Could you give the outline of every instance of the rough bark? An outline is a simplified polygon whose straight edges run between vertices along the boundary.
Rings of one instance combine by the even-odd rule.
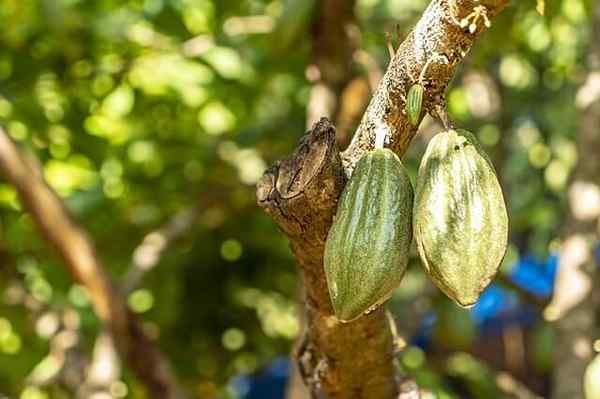
[[[506,4],[508,0],[484,1],[460,0],[433,0],[414,30],[399,48],[378,88],[348,149],[340,155],[335,142],[335,129],[326,119],[321,120],[301,142],[290,158],[276,164],[267,171],[257,186],[258,204],[268,212],[286,235],[302,272],[306,293],[305,303],[307,324],[304,338],[298,349],[297,355],[303,377],[315,397],[324,396],[328,398],[370,398],[419,397],[415,383],[399,384],[393,364],[394,349],[392,333],[383,307],[351,323],[339,323],[333,314],[323,269],[323,253],[326,237],[343,187],[355,164],[365,152],[373,148],[375,135],[379,129],[385,129],[392,149],[400,156],[405,153],[416,131],[416,127],[410,125],[403,110],[406,90],[422,75],[426,89],[425,108],[430,112],[443,102],[443,95],[458,65],[468,52],[479,34],[486,29],[483,17],[471,32],[462,22],[479,6],[484,6],[491,20]],[[427,70],[421,73],[430,59],[442,60],[429,63]]]
[[[470,34],[469,27],[461,27],[461,20],[473,21],[469,17],[478,6],[483,6],[490,21],[503,9],[509,0],[482,1],[468,0],[433,0],[413,30],[399,47],[367,109],[350,145],[342,156],[344,165],[347,171],[351,172],[353,166],[364,153],[372,148],[377,131],[383,129],[389,137],[389,147],[400,155],[404,154],[417,130],[408,120],[404,111],[406,94],[411,86],[420,80],[426,89],[423,101],[423,110],[436,114],[436,106],[443,105],[444,93],[455,73],[457,67],[471,49],[476,39],[486,28],[481,17],[474,32]]]
[[[181,398],[182,394],[170,369],[169,363],[147,335],[136,318],[129,310],[124,299],[115,287],[97,254],[95,248],[84,229],[74,221],[60,199],[43,180],[41,175],[21,153],[5,132],[0,127],[0,169],[8,180],[12,183],[19,194],[24,207],[29,213],[48,242],[52,244],[64,260],[67,267],[74,279],[88,290],[96,314],[109,329],[120,353],[140,379],[147,386],[150,396],[156,398]]]

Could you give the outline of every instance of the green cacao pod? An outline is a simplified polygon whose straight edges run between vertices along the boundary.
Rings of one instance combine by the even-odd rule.
[[[350,180],[341,195],[335,219],[329,232],[324,253],[324,265],[329,291],[336,317],[343,321],[350,321],[375,308],[388,299],[399,284],[407,267],[410,243],[412,239],[412,220],[413,190],[408,176],[399,158],[390,149],[378,149],[368,153],[359,160]]]
[[[423,97],[424,91],[424,87],[420,84],[414,84],[409,90],[406,100],[406,112],[410,123],[414,126],[418,125],[422,109]]]
[[[435,284],[449,297],[462,307],[469,307],[475,304],[481,293],[495,276],[506,252],[508,236],[508,217],[501,188],[491,162],[472,134],[464,130],[450,130],[437,134],[430,142],[419,167],[413,218],[415,239],[422,263]]]

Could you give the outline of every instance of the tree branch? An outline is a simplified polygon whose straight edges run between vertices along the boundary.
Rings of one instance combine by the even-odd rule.
[[[190,207],[176,214],[161,227],[147,234],[139,245],[134,250],[130,267],[122,282],[122,291],[125,293],[130,293],[136,288],[146,273],[154,268],[160,261],[162,254],[169,246],[180,238],[192,228],[198,217],[200,211],[199,207]]]
[[[312,54],[313,64],[309,68],[309,75],[314,81],[307,110],[307,126],[310,127],[322,117],[326,117],[335,120],[340,111],[339,94],[352,78],[351,61],[354,46],[352,38],[349,34],[349,27],[354,21],[354,8],[355,0],[324,0],[318,2],[317,14],[312,27]]]
[[[472,34],[468,27],[461,27],[461,20],[472,21],[469,16],[477,6],[486,6],[486,16],[491,20],[503,9],[509,0],[484,1],[468,0],[433,0],[428,7],[414,29],[399,47],[376,91],[348,149],[342,155],[343,162],[348,174],[352,171],[355,164],[365,152],[373,148],[376,132],[380,129],[386,130],[390,143],[390,148],[400,156],[404,155],[418,128],[410,124],[404,111],[406,94],[411,86],[422,77],[422,83],[426,89],[423,100],[423,108],[437,118],[435,106],[443,102],[445,90],[453,77],[458,66],[471,49],[476,39],[486,28],[482,17]],[[423,71],[428,63],[427,69]]]
[[[404,112],[404,96],[411,84],[422,74],[426,89],[425,108],[431,112],[436,104],[442,103],[445,90],[455,72],[457,66],[471,48],[477,36],[486,29],[483,22],[470,31],[468,26],[461,28],[461,21],[472,13],[476,6],[487,6],[487,17],[491,19],[505,6],[508,0],[485,1],[463,0],[433,0],[414,30],[399,48],[366,112],[350,146],[344,153],[340,154],[335,142],[335,129],[326,118],[319,121],[308,135],[303,138],[292,156],[270,168],[256,186],[258,202],[272,217],[289,239],[292,250],[302,271],[306,294],[306,328],[303,342],[299,346],[297,355],[302,375],[316,398],[322,393],[328,398],[376,398],[415,397],[420,396],[414,383],[398,385],[393,363],[394,349],[392,333],[383,307],[351,323],[339,323],[333,314],[323,268],[323,254],[326,237],[337,207],[337,200],[355,164],[364,153],[372,149],[377,129],[385,129],[390,139],[390,147],[400,156],[404,155],[417,128],[411,126]],[[436,59],[423,74],[425,66],[432,57]]]
[[[20,196],[22,202],[44,236],[56,249],[64,261],[72,277],[87,289],[91,298],[95,312],[110,331],[120,353],[147,387],[151,397],[160,398],[181,398],[182,394],[170,369],[170,365],[141,327],[137,319],[128,309],[126,303],[114,285],[102,264],[91,241],[82,227],[73,220],[61,200],[43,180],[40,173],[33,169],[2,128],[0,128],[0,168],[6,177],[15,187]]]

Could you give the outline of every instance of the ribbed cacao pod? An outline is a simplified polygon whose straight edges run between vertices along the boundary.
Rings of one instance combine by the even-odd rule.
[[[423,97],[424,91],[424,87],[420,84],[416,84],[411,86],[408,92],[406,100],[406,110],[409,121],[414,126],[418,125],[422,109]]]
[[[501,188],[491,162],[472,134],[464,130],[450,130],[437,134],[430,142],[419,167],[413,217],[415,239],[422,263],[435,284],[449,297],[462,307],[469,307],[475,304],[480,295],[496,274],[506,252],[508,236],[508,217]]]
[[[324,265],[329,291],[336,317],[343,321],[351,321],[372,310],[388,299],[399,284],[407,267],[410,245],[412,238],[412,221],[413,189],[408,176],[399,158],[390,149],[378,149],[368,153],[359,160],[350,180],[341,195],[335,219],[329,232],[324,255]]]

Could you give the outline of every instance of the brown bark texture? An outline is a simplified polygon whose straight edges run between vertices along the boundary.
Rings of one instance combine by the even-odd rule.
[[[481,33],[487,29],[482,17],[476,26],[469,26],[477,10],[491,20],[503,9],[509,0],[433,0],[414,29],[396,52],[368,107],[348,149],[340,154],[335,139],[335,129],[327,119],[321,119],[301,141],[293,154],[267,170],[257,186],[257,202],[275,221],[287,237],[301,270],[305,286],[306,329],[296,354],[301,373],[314,398],[383,399],[403,397],[419,397],[418,389],[412,381],[401,382],[394,366],[394,339],[383,307],[350,323],[341,323],[334,317],[323,268],[323,253],[328,231],[336,211],[338,199],[353,168],[362,155],[373,148],[375,136],[382,128],[389,139],[389,147],[400,156],[405,153],[417,129],[410,124],[404,111],[405,97],[410,86],[420,80],[425,87],[424,111],[432,113],[444,108],[444,93],[457,68]]]
[[[48,242],[52,244],[64,261],[72,277],[88,290],[95,312],[99,318],[108,328],[121,355],[142,382],[146,385],[151,398],[181,398],[182,394],[171,371],[169,363],[145,332],[136,317],[129,310],[123,297],[112,282],[96,252],[95,248],[84,229],[75,222],[59,197],[45,182],[33,163],[22,154],[3,129],[0,128],[0,169],[9,182],[13,184],[19,194],[22,203]]]

